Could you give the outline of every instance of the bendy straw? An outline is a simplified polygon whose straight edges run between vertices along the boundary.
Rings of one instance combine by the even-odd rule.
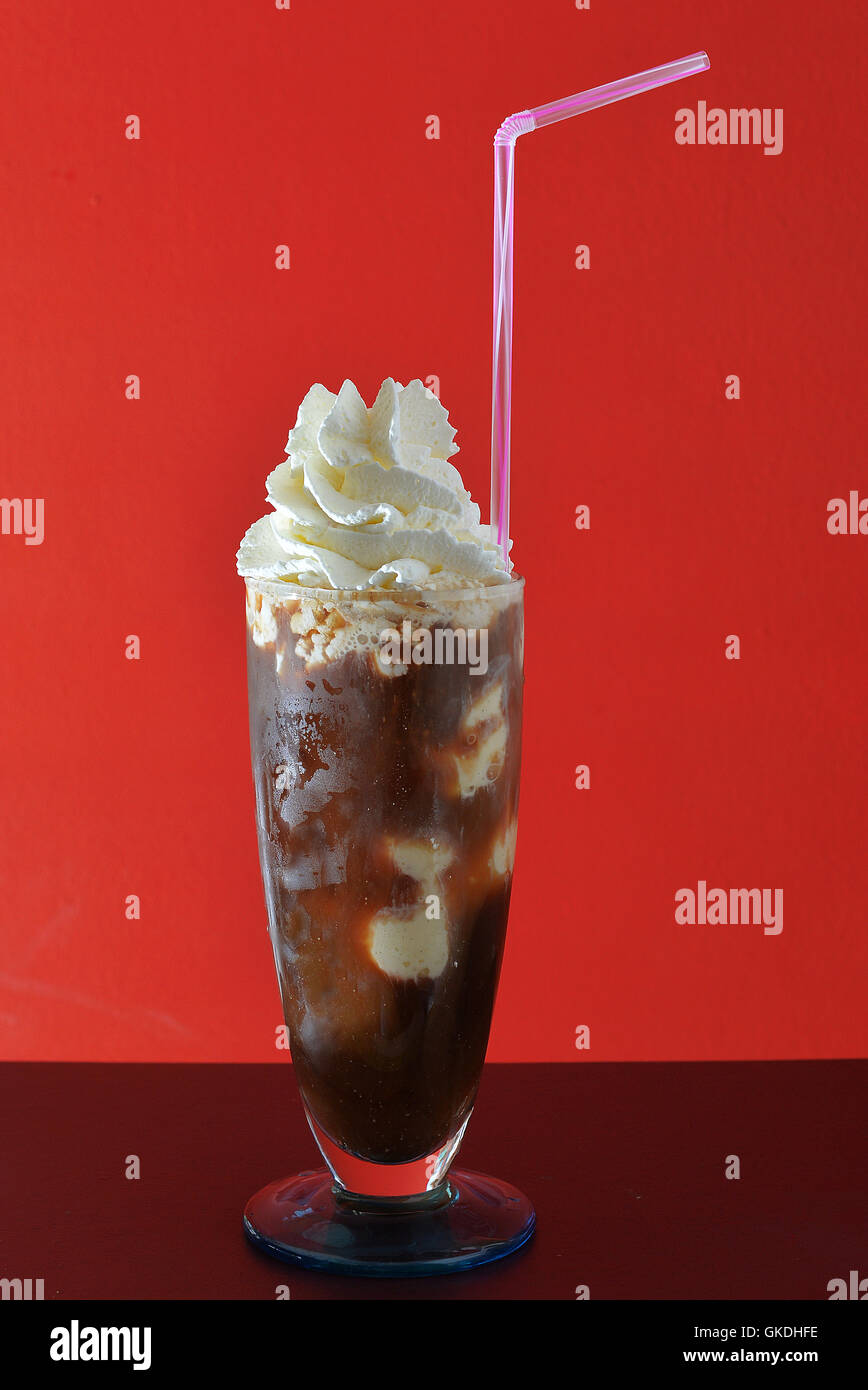
[[[509,528],[511,384],[513,289],[514,151],[518,136],[554,122],[600,107],[707,70],[711,65],[704,51],[569,97],[509,116],[495,134],[493,374],[490,525],[497,528],[497,539],[508,565]]]

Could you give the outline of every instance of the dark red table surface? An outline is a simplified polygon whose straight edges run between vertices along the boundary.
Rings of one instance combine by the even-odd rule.
[[[577,1285],[587,1285],[592,1299],[827,1299],[830,1279],[868,1276],[866,1061],[796,1061],[792,1062],[497,1065],[488,1067],[458,1165],[498,1174],[522,1188],[536,1205],[539,1229],[528,1247],[506,1260],[462,1275],[398,1281],[341,1278],[299,1270],[259,1255],[241,1235],[241,1213],[247,1196],[272,1178],[319,1165],[289,1067],[280,1065],[4,1064],[0,1067],[0,1277],[44,1278],[45,1299],[270,1299],[279,1284],[289,1285],[291,1298],[414,1299],[575,1299]],[[142,1161],[139,1181],[125,1178],[125,1158],[134,1153]],[[725,1178],[727,1155],[739,1156],[741,1178]]]

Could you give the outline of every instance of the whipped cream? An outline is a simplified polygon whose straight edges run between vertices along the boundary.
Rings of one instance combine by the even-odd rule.
[[[245,578],[290,581],[299,585],[342,590],[471,587],[503,583],[511,577],[492,528],[480,522],[480,509],[472,500],[450,458],[458,451],[447,413],[436,396],[417,379],[404,386],[387,377],[370,409],[351,381],[345,381],[337,395],[317,383],[305,396],[286,446],[287,458],[267,477],[266,489],[273,511],[254,523],[244,536],[237,555],[238,571]]]

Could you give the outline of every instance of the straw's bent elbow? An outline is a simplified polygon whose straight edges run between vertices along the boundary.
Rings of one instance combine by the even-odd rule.
[[[530,132],[535,129],[535,121],[532,113],[528,109],[524,111],[508,116],[496,132],[494,139],[495,145],[513,145],[519,135]]]

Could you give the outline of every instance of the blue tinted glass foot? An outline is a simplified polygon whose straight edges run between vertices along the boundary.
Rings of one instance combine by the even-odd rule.
[[[259,1191],[248,1203],[244,1213],[244,1231],[257,1248],[284,1261],[312,1269],[372,1277],[414,1277],[459,1271],[500,1259],[520,1248],[532,1235],[536,1216],[528,1199],[511,1185],[486,1175],[453,1169],[441,1188],[420,1198],[367,1199],[341,1192],[326,1169],[276,1181]]]

